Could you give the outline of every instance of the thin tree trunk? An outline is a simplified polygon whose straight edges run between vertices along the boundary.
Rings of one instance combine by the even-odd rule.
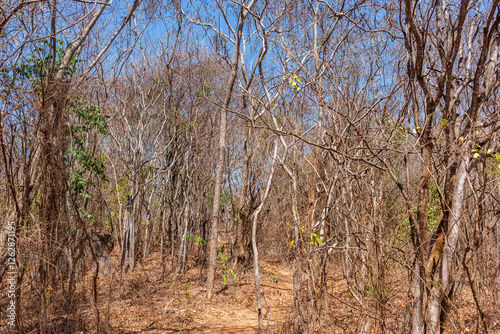
[[[176,218],[173,212],[172,211],[172,216],[170,220],[170,229],[171,249],[171,267],[173,270],[174,264],[175,244],[175,236],[176,222],[175,224]]]
[[[500,247],[498,235],[499,235],[499,226],[500,216],[495,216],[496,222],[494,226],[494,231],[493,238],[495,246],[495,270],[493,283],[494,285],[493,289],[494,293],[493,298],[498,309],[499,305],[500,307],[500,302],[497,296],[499,296],[499,290],[498,281],[500,270]]]
[[[176,273],[180,273],[184,271],[186,256],[187,240],[186,240],[188,228],[188,223],[189,203],[187,197],[187,193],[184,205],[183,222],[182,229],[181,227],[182,232],[182,236],[180,240],[180,243],[178,255],[178,261],[176,269]]]
[[[247,217],[249,210],[246,210],[245,205],[247,196],[247,192],[249,176],[249,167],[251,156],[251,149],[250,145],[252,145],[250,139],[252,131],[250,124],[247,124],[247,128],[245,134],[245,139],[243,147],[243,154],[244,158],[240,191],[238,201],[238,210],[234,244],[239,247],[235,260],[234,264],[236,265],[240,257],[246,257],[246,251],[243,244],[244,231],[244,227],[246,224]],[[253,109],[250,107],[252,110],[250,113],[250,118],[253,119]]]
[[[129,248],[128,253],[129,255],[128,260],[128,264],[131,271],[133,271],[135,266],[135,248],[136,240],[135,235],[136,237],[135,220],[135,206],[136,200],[132,199],[130,205],[127,224],[127,228],[129,232],[129,242],[128,246]]]
[[[166,258],[165,253],[164,247],[165,229],[165,220],[162,213],[162,215],[159,228],[160,228],[160,260],[162,267],[162,276],[164,275],[165,271],[166,264],[165,259]]]
[[[149,197],[147,206],[148,210],[148,214],[147,218],[148,223],[145,230],[144,244],[143,251],[143,264],[146,259],[147,259],[148,255],[149,247],[151,238],[154,231],[154,227],[153,218],[151,214],[152,211],[151,206],[152,199],[154,192],[151,192],[150,197]],[[161,220],[161,216],[160,214],[160,218]]]
[[[220,111],[220,117],[219,150],[217,164],[217,170],[215,183],[213,209],[211,225],[211,231],[209,267],[207,282],[207,297],[210,301],[213,296],[213,286],[217,259],[218,237],[218,226],[220,218],[220,199],[222,188],[222,181],[224,169],[224,163],[226,144],[226,130],[227,112],[231,99],[234,86],[236,80],[239,61],[240,45],[242,37],[243,29],[246,18],[249,12],[257,0],[252,0],[250,4],[246,7],[242,6],[240,12],[235,42],[234,51],[231,67],[231,72],[226,90],[224,102]]]
[[[277,139],[275,140],[273,157],[271,163],[271,169],[261,203],[260,204],[254,213],[252,223],[252,243],[254,258],[254,274],[256,290],[256,294],[258,313],[258,322],[260,331],[264,330],[263,326],[262,307],[259,276],[259,262],[258,257],[257,236],[256,234],[258,221],[258,217],[261,211],[268,196],[271,187],[274,170],[275,162],[277,158],[278,146]]]

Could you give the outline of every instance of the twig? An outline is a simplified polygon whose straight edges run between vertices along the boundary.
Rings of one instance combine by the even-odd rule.
[[[158,317],[154,319],[148,324],[144,327],[143,327],[142,331],[145,331],[146,330],[154,324],[154,323],[158,318]]]
[[[466,271],[467,276],[473,297],[478,312],[480,317],[480,319],[483,325],[484,333],[488,333],[487,323],[486,323],[485,319],[485,315],[482,309],[481,308],[477,295],[477,290],[476,292],[474,281],[470,273],[470,271],[467,265],[466,264],[466,258],[469,251],[471,250],[469,246],[467,246],[465,250],[465,253],[462,260],[462,263]]]
[[[265,291],[262,291],[263,297],[268,309],[268,329],[270,329],[270,323],[271,313],[271,309],[269,303],[268,303],[266,298]]]
[[[176,298],[175,296],[169,303],[168,302],[164,308],[163,314],[164,313],[166,312],[168,307]]]
[[[160,316],[157,316],[152,320],[145,326],[142,328],[141,332],[143,332],[149,328],[159,319],[160,319]],[[167,303],[165,307],[164,306],[163,314],[165,314],[169,306],[173,301],[177,299],[177,297],[174,297],[171,301]]]

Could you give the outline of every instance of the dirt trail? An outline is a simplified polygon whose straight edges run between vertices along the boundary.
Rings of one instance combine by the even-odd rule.
[[[199,267],[193,267],[183,275],[171,275],[163,281],[159,280],[161,267],[156,259],[150,259],[143,267],[139,266],[133,273],[127,273],[124,292],[120,297],[118,293],[117,279],[112,280],[112,293],[110,299],[109,290],[104,287],[110,282],[103,280],[99,296],[103,314],[107,314],[109,305],[109,321],[115,333],[256,333],[258,329],[255,289],[253,270],[243,273],[236,273],[238,280],[228,276],[228,283],[224,285],[219,271],[214,298],[210,301],[206,300],[205,280],[199,280]],[[261,263],[261,289],[271,308],[270,325],[274,327],[289,315],[292,298],[292,285],[291,268],[264,259]],[[264,326],[268,327],[268,309],[262,297],[264,321]]]

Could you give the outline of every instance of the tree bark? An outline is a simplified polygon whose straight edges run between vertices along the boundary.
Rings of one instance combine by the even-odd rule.
[[[447,235],[445,237],[446,242],[443,248],[440,271],[440,280],[431,288],[429,306],[429,322],[428,333],[440,334],[441,304],[448,292],[450,282],[452,261],[456,248],[460,231],[459,226],[460,219],[462,214],[463,202],[465,195],[465,184],[470,157],[466,154],[462,160],[456,175],[456,183],[452,199],[452,205],[450,213],[450,224]]]
[[[232,96],[234,85],[236,80],[239,61],[240,45],[242,37],[244,24],[249,12],[257,0],[253,0],[248,6],[241,5],[241,8],[238,21],[238,26],[236,34],[233,57],[231,65],[231,71],[226,89],[224,102],[220,110],[220,125],[217,167],[214,193],[213,210],[211,224],[211,232],[209,266],[207,281],[207,297],[210,301],[213,296],[213,288],[216,264],[217,260],[218,240],[218,226],[220,218],[220,202],[222,187],[222,181],[224,169],[224,164],[226,145],[226,130],[227,112]]]

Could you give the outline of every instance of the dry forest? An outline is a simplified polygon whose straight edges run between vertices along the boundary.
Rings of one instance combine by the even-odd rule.
[[[398,333],[427,334],[456,333],[500,333],[500,0],[0,0],[0,333]]]

